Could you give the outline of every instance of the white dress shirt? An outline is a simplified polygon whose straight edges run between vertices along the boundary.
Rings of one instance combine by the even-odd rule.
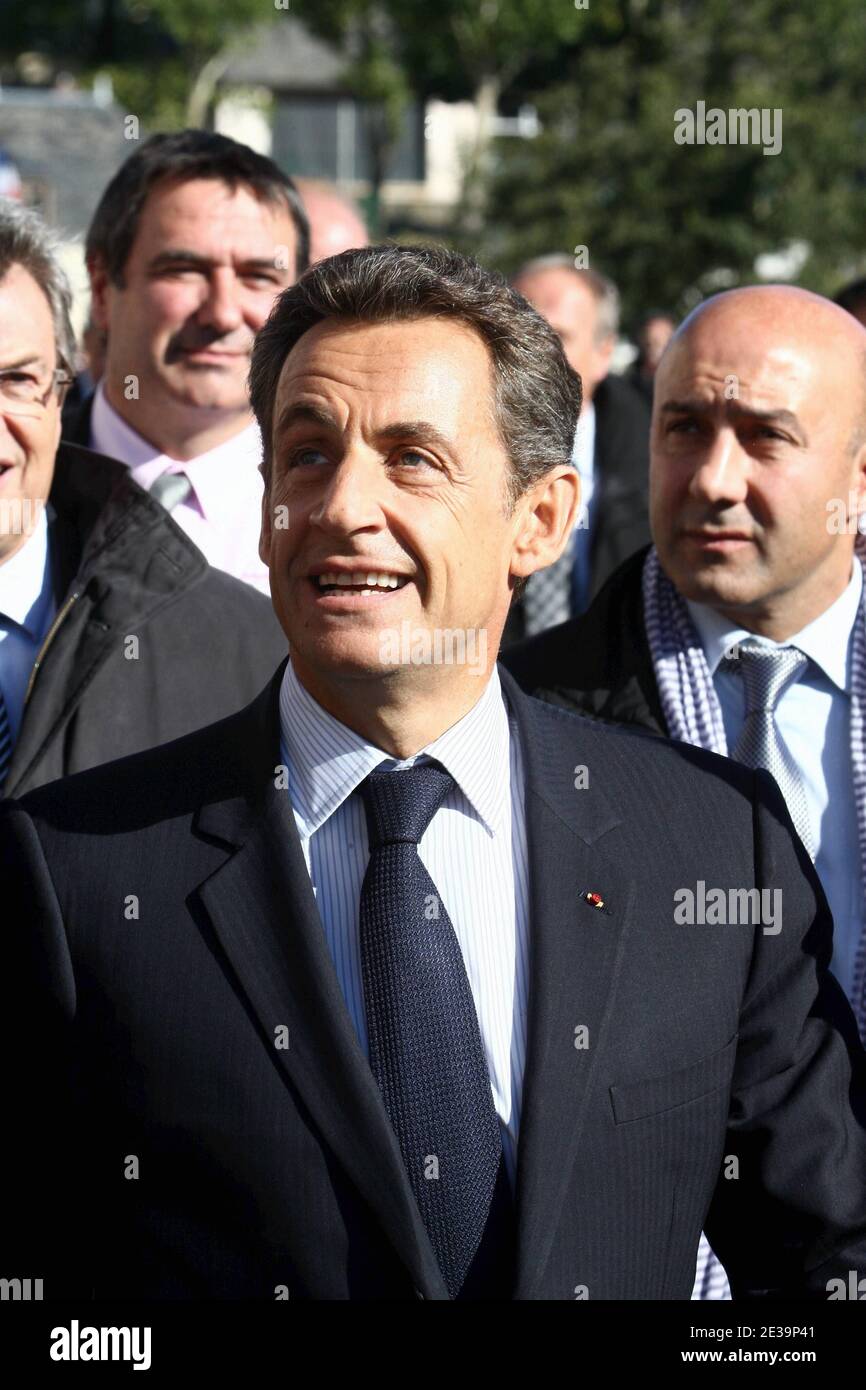
[[[364,806],[358,787],[371,771],[409,767],[424,753],[439,760],[456,781],[419,842],[419,855],[440,894],[459,941],[476,1008],[501,1134],[506,1172],[514,1188],[525,1049],[528,982],[528,878],[523,771],[519,735],[510,720],[496,667],[474,707],[460,720],[411,759],[395,760],[327,713],[300,684],[289,661],[280,692],[281,747],[295,819],[334,966],[361,1048],[368,1055],[359,937],[360,894],[370,855]]]
[[[572,533],[573,540],[571,574],[570,605],[571,614],[576,615],[585,611],[590,599],[591,577],[591,536],[593,516],[592,501],[595,490],[595,461],[596,417],[593,402],[589,400],[582,408],[577,425],[572,456],[572,461],[578,472],[580,483],[580,502],[574,529]]]
[[[850,998],[853,987],[855,955],[864,925],[864,887],[861,874],[850,743],[852,657],[852,634],[860,603],[863,579],[861,564],[855,560],[849,584],[837,600],[814,621],[779,645],[796,647],[811,660],[801,676],[787,687],[776,705],[776,724],[802,776],[813,843],[818,847],[814,863],[835,919],[832,970]],[[737,628],[712,608],[688,601],[688,607],[697,629],[719,698],[729,750],[734,748],[745,719],[745,696],[741,677],[718,667],[726,650],[753,634]]]
[[[35,660],[55,615],[56,605],[54,600],[46,514],[43,507],[32,533],[23,544],[0,568],[0,684],[5,702],[13,745],[19,733],[27,687]]]
[[[578,516],[582,529],[588,530],[587,519],[595,485],[595,467],[594,463],[596,424],[595,408],[591,400],[583,404],[576,428],[572,457],[572,461],[577,469],[580,481],[580,508]]]
[[[258,470],[262,452],[260,432],[255,421],[227,441],[185,463],[161,453],[131,428],[108,403],[101,382],[94,396],[91,423],[90,448],[127,464],[135,481],[147,491],[165,472],[183,472],[192,484],[192,492],[170,514],[213,566],[226,571],[269,596],[268,570],[258,557],[263,482]]]

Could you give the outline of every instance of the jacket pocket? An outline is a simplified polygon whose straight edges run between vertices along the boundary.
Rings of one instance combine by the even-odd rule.
[[[711,1055],[678,1070],[639,1081],[609,1087],[615,1123],[620,1124],[662,1113],[710,1094],[728,1083],[731,1077],[738,1038],[736,1033],[726,1046]]]

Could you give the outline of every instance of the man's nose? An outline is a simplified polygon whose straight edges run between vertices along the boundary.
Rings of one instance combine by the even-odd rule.
[[[354,451],[349,455],[344,456],[330,472],[324,482],[320,499],[309,514],[311,522],[330,532],[345,534],[381,524],[381,490],[384,483],[383,467],[378,457],[370,451]]]
[[[694,469],[689,490],[692,495],[713,504],[742,502],[748,493],[748,458],[733,431],[725,429],[717,433]]]
[[[224,335],[242,326],[243,318],[240,296],[241,287],[233,271],[227,268],[215,269],[208,281],[208,289],[197,315],[200,322],[216,329]]]

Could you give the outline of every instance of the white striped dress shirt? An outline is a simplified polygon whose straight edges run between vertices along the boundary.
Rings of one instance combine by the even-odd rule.
[[[522,758],[518,730],[511,721],[496,667],[474,707],[447,731],[408,760],[395,760],[325,711],[299,682],[289,661],[280,692],[281,749],[294,816],[335,970],[361,1046],[368,1053],[360,953],[359,920],[361,886],[370,856],[364,807],[358,788],[371,771],[406,768],[425,755],[438,760],[456,781],[419,842],[419,855],[438,890],[459,941],[476,1008],[501,1134],[506,1171],[514,1190],[522,1087],[525,1059],[528,980],[528,874]]]

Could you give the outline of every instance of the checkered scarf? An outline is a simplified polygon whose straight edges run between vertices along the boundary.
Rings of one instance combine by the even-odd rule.
[[[721,709],[703,649],[684,600],[660,566],[655,546],[650,549],[643,568],[643,599],[646,630],[662,708],[670,737],[726,755],[728,750]],[[864,569],[864,584],[859,614],[854,628],[852,657],[851,750],[862,882],[866,885],[866,704],[866,537],[857,535],[854,551]],[[866,930],[859,941],[855,964],[852,1002],[861,1036],[866,1043]]]

